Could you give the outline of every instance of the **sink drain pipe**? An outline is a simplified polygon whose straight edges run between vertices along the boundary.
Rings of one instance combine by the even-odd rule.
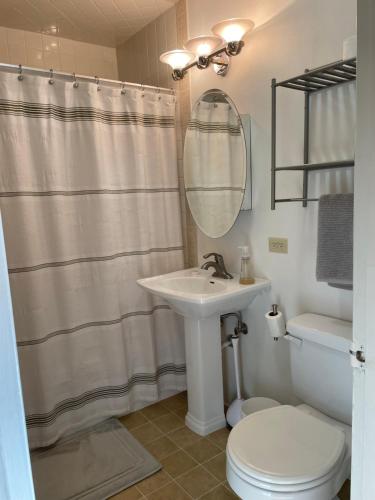
[[[237,396],[230,405],[227,411],[226,418],[228,423],[232,428],[241,418],[241,408],[244,400],[241,393],[240,361],[239,354],[239,339],[241,333],[246,334],[248,333],[247,325],[242,320],[242,315],[240,311],[221,315],[222,320],[234,315],[237,319],[237,325],[234,330],[234,334],[230,335],[230,340],[222,344],[222,348],[232,346],[233,348],[236,389]]]

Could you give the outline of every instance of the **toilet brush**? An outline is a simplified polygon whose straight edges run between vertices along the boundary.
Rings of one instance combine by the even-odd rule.
[[[244,400],[241,395],[240,375],[239,354],[239,334],[231,335],[231,340],[233,349],[235,374],[236,388],[237,397],[232,402],[229,407],[226,414],[226,419],[228,424],[233,428],[241,419],[241,408]]]

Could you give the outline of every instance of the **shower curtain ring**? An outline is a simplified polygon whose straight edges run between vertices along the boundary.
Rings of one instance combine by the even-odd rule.
[[[124,95],[126,94],[125,82],[123,82],[122,85],[121,90],[121,94]]]
[[[143,99],[145,95],[145,91],[143,83],[141,86],[141,96]]]
[[[97,85],[97,91],[100,91],[101,89],[100,85],[100,81],[98,77],[99,76],[95,76],[95,80]]]
[[[19,75],[18,76],[18,80],[21,81],[24,79],[23,73],[23,69],[21,64],[19,64],[19,68],[18,71]]]
[[[75,72],[73,72],[73,88],[77,88],[79,87],[79,83],[77,81]]]
[[[51,68],[50,71],[50,77],[48,81],[49,84],[52,85],[55,83],[54,78],[53,68]]]

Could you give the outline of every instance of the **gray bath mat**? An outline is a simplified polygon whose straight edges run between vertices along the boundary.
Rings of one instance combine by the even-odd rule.
[[[160,470],[161,466],[138,442],[117,419],[110,419],[95,426],[63,439],[54,446],[47,449],[38,450],[31,453],[32,468],[36,495],[37,500],[103,500],[134,484]]]

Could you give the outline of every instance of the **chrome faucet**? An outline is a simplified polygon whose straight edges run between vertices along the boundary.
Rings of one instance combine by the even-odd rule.
[[[219,254],[213,252],[203,255],[203,259],[207,259],[213,256],[215,261],[209,261],[204,263],[201,267],[201,269],[207,270],[211,267],[215,268],[215,272],[211,275],[214,277],[226,279],[233,279],[233,276],[226,270],[223,256]]]

